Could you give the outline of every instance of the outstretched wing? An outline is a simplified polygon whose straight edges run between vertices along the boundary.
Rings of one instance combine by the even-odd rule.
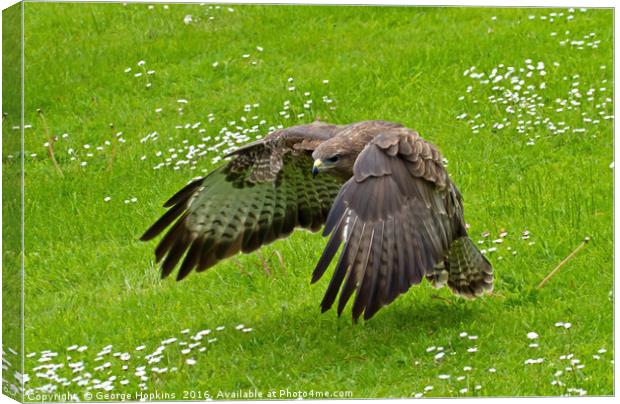
[[[338,132],[339,126],[316,123],[289,128],[273,133],[264,139],[245,146],[233,153],[234,158],[226,165],[218,168],[205,177],[188,184],[163,205],[170,209],[144,233],[141,239],[145,241],[152,239],[172,225],[155,250],[157,263],[162,260],[162,277],[169,275],[184,256],[176,279],[181,280],[193,270],[203,271],[220,261],[241,251],[248,253],[278,238],[286,237],[298,226],[317,232],[324,223],[332,203],[343,181],[332,176],[322,176],[313,180],[311,173],[313,161],[311,155],[314,148]]]
[[[436,263],[441,262],[453,239],[465,234],[460,195],[451,182],[443,166],[441,155],[435,147],[421,138],[416,132],[404,128],[391,130],[374,138],[359,155],[354,166],[354,176],[345,183],[336,198],[326,221],[324,235],[332,234],[313,274],[313,283],[320,279],[343,241],[344,245],[321,306],[323,312],[331,308],[339,291],[338,315],[356,290],[352,313],[355,321],[364,312],[364,318],[369,319],[383,306],[388,304],[412,285],[418,284],[426,273],[431,271]]]

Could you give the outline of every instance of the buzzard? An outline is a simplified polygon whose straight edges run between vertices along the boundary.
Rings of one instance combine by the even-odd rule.
[[[234,151],[229,162],[181,189],[163,205],[170,209],[144,233],[140,240],[151,240],[170,227],[155,249],[156,262],[161,262],[162,277],[167,277],[181,261],[176,280],[184,279],[193,269],[200,272],[239,252],[249,253],[279,238],[287,237],[298,227],[316,232],[324,225],[323,236],[331,236],[312,274],[312,284],[321,278],[342,245],[341,251],[321,305],[322,313],[331,308],[339,294],[337,309],[339,316],[355,291],[352,313],[355,322],[362,314],[367,319],[425,277],[436,287],[447,285],[457,295],[473,298],[493,290],[493,268],[468,237],[464,220],[461,194],[449,177],[439,150],[413,130],[396,123],[381,121],[365,121],[346,125],[335,125],[319,122],[282,129]]]

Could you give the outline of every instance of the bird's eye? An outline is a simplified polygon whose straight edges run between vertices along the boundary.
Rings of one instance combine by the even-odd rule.
[[[339,155],[335,155],[335,156],[325,159],[325,162],[330,163],[335,163],[339,160],[340,156]]]

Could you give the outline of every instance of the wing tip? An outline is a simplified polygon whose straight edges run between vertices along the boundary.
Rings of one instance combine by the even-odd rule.
[[[181,281],[187,277],[191,272],[191,269],[187,271],[180,271],[177,273],[176,280],[177,282]]]
[[[165,228],[161,228],[161,226],[158,219],[158,221],[156,222],[152,225],[140,236],[139,240],[145,242],[147,242],[153,239],[159,235]]]
[[[160,267],[160,279],[165,279],[169,276],[172,271],[165,271],[163,267]]]
[[[367,321],[371,319],[378,311],[381,307],[377,307],[379,308],[368,310],[367,308],[364,312],[364,316],[363,317],[365,321]]]
[[[190,197],[201,184],[202,184],[206,177],[201,177],[191,181],[178,191],[166,201],[163,205],[163,207],[168,208],[178,204],[180,202]],[[212,171],[215,172],[216,170]]]
[[[145,242],[152,240],[155,236],[148,234],[148,229],[143,235],[139,237],[139,240]]]

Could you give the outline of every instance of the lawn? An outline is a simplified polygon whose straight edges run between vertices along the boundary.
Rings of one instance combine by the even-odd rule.
[[[421,397],[613,395],[613,19],[612,10],[377,7],[26,3],[25,8],[25,306],[25,348],[26,400],[59,399],[45,394],[76,394],[80,399],[139,398],[198,399],[212,398]],[[470,302],[423,282],[366,322],[352,324],[349,307],[340,319],[333,310],[321,315],[319,307],[329,276],[310,286],[310,275],[326,241],[321,235],[302,231],[263,248],[259,254],[240,255],[181,282],[160,279],[153,252],[156,243],[137,240],[145,229],[164,212],[161,204],[185,183],[219,165],[225,150],[283,126],[312,122],[315,118],[337,124],[377,118],[404,123],[438,146],[447,160],[447,169],[462,193],[471,236],[495,266],[495,294]],[[15,337],[20,318],[5,308],[18,298],[18,260],[19,106],[3,119],[5,336],[5,390],[16,383],[19,343]],[[591,239],[541,290],[536,285],[586,237]],[[53,137],[57,169],[48,156],[49,137]]]

